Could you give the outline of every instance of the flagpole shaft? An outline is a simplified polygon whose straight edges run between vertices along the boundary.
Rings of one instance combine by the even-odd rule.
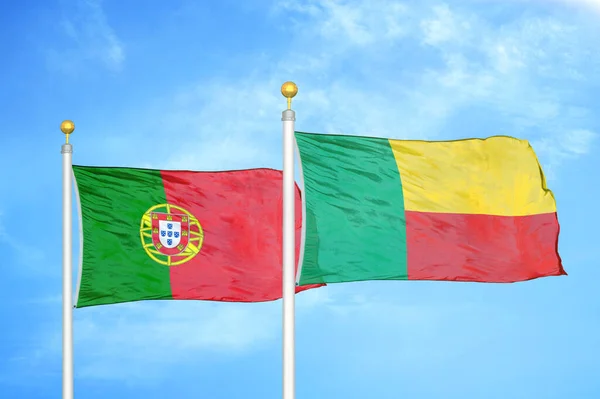
[[[73,399],[74,395],[73,384],[74,377],[73,370],[73,327],[72,282],[72,179],[71,175],[72,165],[72,145],[67,143],[62,146],[61,152],[62,156],[63,218],[63,290],[62,296],[63,304],[63,334],[62,338],[63,350],[63,399]]]
[[[283,247],[283,399],[295,399],[295,394],[295,264],[295,202],[294,159],[294,143],[295,111],[288,109],[282,113],[283,129]]]

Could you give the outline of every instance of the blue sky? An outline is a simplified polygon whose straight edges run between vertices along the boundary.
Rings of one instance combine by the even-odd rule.
[[[58,128],[62,119],[73,119],[77,127],[72,139],[76,164],[210,170],[281,166],[281,113],[286,104],[278,89],[286,79],[298,83],[296,128],[301,131],[371,135],[395,138],[450,139],[507,134],[530,140],[539,156],[557,200],[561,227],[560,252],[569,276],[507,285],[422,282],[371,282],[336,285],[297,295],[297,397],[314,399],[463,398],[600,398],[600,311],[597,239],[599,186],[596,180],[599,122],[600,57],[595,38],[600,37],[600,3],[596,1],[432,1],[406,2],[377,0],[333,1],[232,0],[210,1],[31,0],[1,5],[0,115],[3,152],[0,163],[0,250],[4,256],[0,286],[0,391],[2,398],[59,398],[61,387],[61,134]],[[76,398],[278,398],[281,391],[281,303],[228,304],[181,301],[126,304],[74,311]]]

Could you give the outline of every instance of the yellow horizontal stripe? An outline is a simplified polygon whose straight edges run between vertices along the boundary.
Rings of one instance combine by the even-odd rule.
[[[496,136],[485,139],[474,139],[455,141],[437,142],[389,140],[402,180],[406,211],[497,215],[502,216],[520,216],[556,212],[556,205],[552,192],[547,189],[542,169],[532,148],[527,141],[509,137]]]

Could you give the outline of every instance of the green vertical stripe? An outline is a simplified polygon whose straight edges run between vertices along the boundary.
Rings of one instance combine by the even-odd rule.
[[[296,132],[296,138],[300,154],[304,185],[304,193],[306,204],[305,244],[299,284],[330,283],[369,280],[407,279],[406,226],[402,186],[397,166],[388,140],[353,136],[321,135]]]
[[[81,281],[76,306],[81,307],[149,299],[172,299],[169,268],[153,261],[143,249],[140,234],[140,225],[143,214],[152,206],[167,202],[160,171],[124,168],[106,168],[73,166],[80,201],[83,233],[83,259]]]

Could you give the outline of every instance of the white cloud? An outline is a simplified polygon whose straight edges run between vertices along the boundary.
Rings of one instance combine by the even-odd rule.
[[[130,304],[116,305],[112,308],[82,309],[76,311],[75,336],[78,361],[78,375],[83,378],[110,379],[158,379],[164,370],[195,358],[197,353],[217,353],[229,355],[259,348],[262,344],[275,338],[278,322],[273,304],[238,305],[201,303],[179,301],[174,303]]]
[[[587,154],[589,151],[591,142],[597,137],[597,134],[591,131],[583,129],[578,129],[569,131],[564,137],[564,141],[562,144],[566,151],[572,154],[576,155],[580,155]]]
[[[472,34],[469,30],[471,28],[469,20],[457,18],[456,14],[452,12],[446,4],[432,7],[434,16],[422,20],[420,26],[423,32],[423,37],[422,41],[426,44],[433,45],[439,45],[450,42],[452,43],[461,42],[463,38]]]
[[[160,381],[168,370],[190,361],[199,362],[198,353],[203,353],[202,358],[233,356],[259,351],[279,338],[281,334],[281,301],[252,304],[217,303],[200,301],[148,301],[86,308],[74,310],[74,348],[76,367],[76,378],[122,380],[131,382],[140,381],[147,383]],[[47,359],[61,357],[61,332],[53,329],[44,329],[36,332],[29,352],[10,359],[17,369],[26,369],[37,373],[38,368],[45,367]],[[331,303],[328,293],[321,289],[301,293],[296,296],[296,317],[302,319],[307,313]],[[58,295],[30,301],[36,305],[53,307],[62,300]]]
[[[544,169],[546,176],[549,180],[556,179],[559,173],[558,167],[566,161],[588,154],[593,143],[597,139],[598,134],[589,130],[583,129],[569,130],[558,135],[542,137],[532,141],[532,145],[538,155],[542,159],[547,159],[547,163]]]
[[[589,10],[600,13],[600,0],[549,0],[556,2],[561,3],[567,6],[579,7],[586,11]]]
[[[65,9],[61,23],[69,44],[60,49],[51,49],[48,53],[48,61],[52,67],[56,68],[68,73],[74,73],[88,61],[101,62],[108,70],[119,71],[122,67],[125,60],[125,47],[109,23],[103,10],[101,0],[72,0]]]
[[[383,40],[394,40],[402,37],[407,33],[404,23],[406,16],[407,6],[400,2],[392,2],[380,0],[370,0],[370,6],[366,7],[353,1],[343,0],[334,0],[330,1],[312,0],[301,2],[289,0],[275,2],[274,12],[280,15],[285,15],[291,12],[308,16],[318,24],[311,24],[311,30],[323,39],[330,40],[333,45],[332,49],[343,50],[353,46],[362,47],[375,44]],[[302,22],[295,27],[302,30]]]
[[[306,2],[277,1],[273,18],[287,18],[283,24],[293,34],[289,53],[283,52],[278,58],[254,62],[241,78],[227,81],[213,77],[210,82],[199,82],[179,92],[165,94],[164,98],[136,113],[128,111],[118,130],[131,132],[126,138],[108,133],[102,158],[126,159],[154,167],[184,169],[232,169],[259,166],[281,167],[279,112],[285,103],[278,90],[282,82],[294,78],[300,90],[294,101],[298,130],[373,135],[400,138],[448,138],[448,124],[454,116],[473,107],[486,107],[490,119],[502,119],[504,126],[494,129],[494,124],[476,135],[510,134],[531,136],[540,133],[561,140],[569,131],[585,127],[580,116],[572,120],[569,111],[577,100],[572,84],[594,76],[584,76],[589,54],[582,41],[588,34],[583,27],[551,17],[522,17],[499,27],[475,13],[445,5],[419,6],[393,2],[311,0]],[[429,50],[428,58],[435,57],[437,62],[422,62],[418,55]],[[402,46],[413,46],[414,54],[401,50]],[[143,159],[137,161],[126,154],[138,153]],[[542,79],[553,79],[554,84],[540,83]],[[157,148],[168,149],[159,156]],[[288,20],[297,21],[290,29]]]
[[[506,4],[514,3],[536,4],[542,6],[542,9],[552,9],[557,5],[561,7],[561,10],[578,10],[583,12],[587,12],[591,11],[600,14],[600,0],[471,0],[475,3],[490,3],[497,4],[501,3]]]

